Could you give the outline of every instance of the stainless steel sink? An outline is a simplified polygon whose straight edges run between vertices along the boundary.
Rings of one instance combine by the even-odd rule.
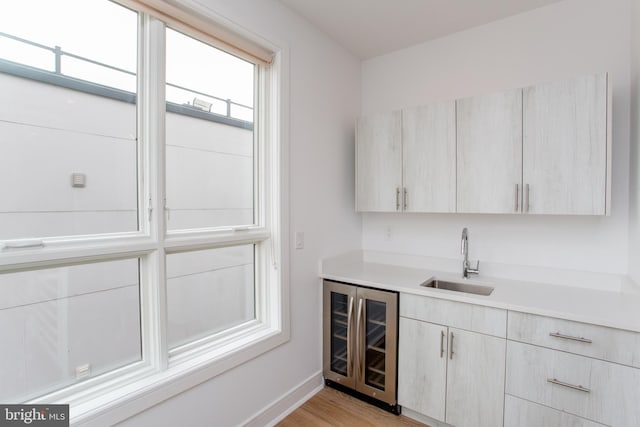
[[[447,290],[474,294],[487,296],[491,294],[494,289],[493,287],[479,285],[469,284],[432,279],[428,281],[421,284],[420,286],[438,289],[442,289]]]

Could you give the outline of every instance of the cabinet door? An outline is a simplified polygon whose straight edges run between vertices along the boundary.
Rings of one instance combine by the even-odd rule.
[[[357,297],[356,331],[358,356],[356,360],[356,390],[360,392],[390,404],[396,404],[397,358],[397,294],[369,289],[358,288]]]
[[[457,100],[457,211],[465,213],[512,213],[520,210],[520,190],[522,175],[522,91],[521,89]]]
[[[495,427],[503,425],[503,420],[506,340],[499,338],[453,328],[449,328],[449,361],[447,379],[446,406],[446,423],[461,427],[467,426],[472,427],[482,426]]]
[[[400,316],[399,331],[398,396],[398,403],[403,406],[419,413],[444,422],[445,418],[445,404],[447,359],[446,342],[448,335],[447,327],[406,318]]]
[[[323,374],[325,378],[336,382],[348,387],[355,387],[355,348],[355,303],[357,287],[329,281],[324,281],[323,292],[323,334],[324,338],[323,349]]]
[[[404,212],[455,212],[456,194],[456,147],[455,124],[455,101],[447,101],[417,108],[403,110],[402,115],[403,175],[404,192],[403,197]]]
[[[583,214],[600,215],[605,214],[607,178],[608,135],[607,130],[607,74],[598,74],[564,81],[541,84],[524,89],[523,131],[523,184],[529,187],[529,203],[525,200],[525,212],[533,214]]]
[[[401,210],[402,186],[402,152],[401,129],[401,112],[377,114],[361,117],[357,122],[356,145],[356,211],[384,212],[393,212]]]

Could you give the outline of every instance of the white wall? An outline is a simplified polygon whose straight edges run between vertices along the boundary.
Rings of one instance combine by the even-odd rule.
[[[640,285],[640,271],[637,267],[640,259],[640,2],[632,0],[632,32],[631,55],[631,143],[630,160],[631,164],[630,179],[630,221],[629,236],[630,240],[629,263],[629,275],[636,283]]]
[[[359,112],[360,62],[306,22],[274,0],[253,1],[199,0],[201,4],[241,26],[285,49],[289,54],[289,108],[290,226],[291,238],[296,230],[305,231],[305,250],[296,250],[291,246],[290,282],[291,290],[291,340],[274,350],[160,404],[122,423],[126,426],[151,425],[155,426],[198,425],[232,426],[242,424],[321,370],[321,287],[317,276],[319,258],[359,248],[361,240],[361,221],[354,211],[353,144],[355,119]]]
[[[534,83],[608,70],[613,81],[614,116],[612,216],[608,217],[587,217],[523,216],[513,215],[365,214],[363,221],[363,249],[452,258],[459,258],[461,229],[466,225],[470,232],[470,256],[481,261],[627,274],[628,253],[629,165],[630,0],[567,0],[483,26],[365,61],[362,68],[362,114],[420,105],[436,100],[451,99],[530,85]],[[388,227],[391,231],[391,240],[385,238]]]

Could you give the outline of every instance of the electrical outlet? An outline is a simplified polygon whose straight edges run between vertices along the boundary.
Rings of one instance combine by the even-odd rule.
[[[298,249],[304,249],[304,232],[296,232],[295,235],[295,248]]]

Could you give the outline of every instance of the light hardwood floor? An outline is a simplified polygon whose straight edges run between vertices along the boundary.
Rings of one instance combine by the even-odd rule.
[[[276,427],[397,427],[428,427],[423,424],[403,416],[397,416],[334,389],[326,387],[280,422]]]

